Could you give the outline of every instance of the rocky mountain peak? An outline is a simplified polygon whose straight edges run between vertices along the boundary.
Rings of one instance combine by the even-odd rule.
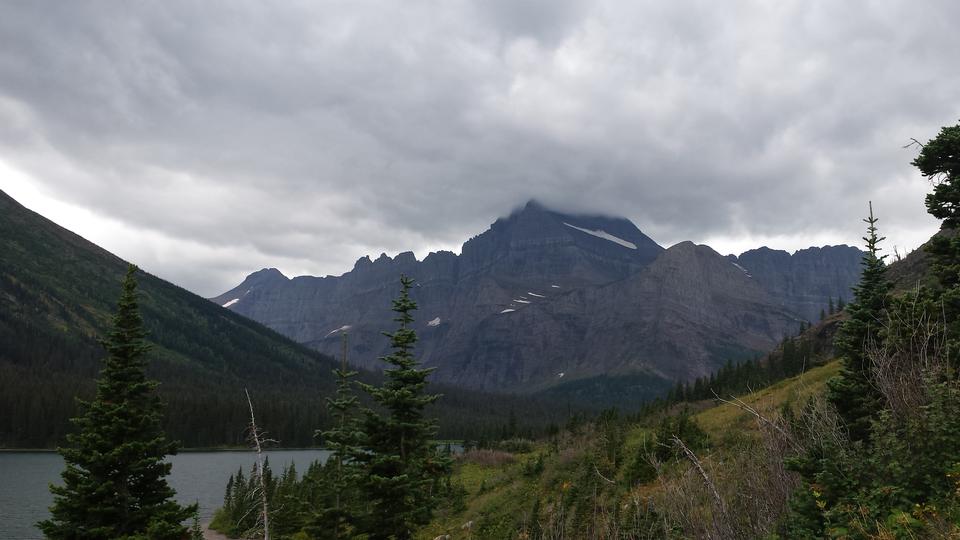
[[[282,281],[287,281],[290,279],[276,268],[264,268],[258,271],[254,272],[247,276],[242,284],[248,285],[259,285]]]
[[[852,248],[814,248],[793,254],[764,248],[725,258],[708,246],[683,241],[665,250],[626,218],[555,211],[532,199],[463,244],[460,255],[446,251],[431,253],[419,262],[412,252],[359,258],[352,271],[337,277],[287,279],[277,272],[261,271],[271,286],[249,286],[253,279],[212,300],[321,351],[337,353],[341,348],[340,333],[349,327],[352,361],[365,367],[378,367],[377,359],[390,345],[380,332],[393,326],[390,305],[398,290],[400,273],[416,279],[418,354],[426,366],[436,367],[436,379],[479,388],[524,391],[555,383],[560,372],[568,379],[642,370],[666,380],[706,374],[730,358],[744,358],[772,346],[799,326],[798,312],[807,317],[858,279],[860,253]]]

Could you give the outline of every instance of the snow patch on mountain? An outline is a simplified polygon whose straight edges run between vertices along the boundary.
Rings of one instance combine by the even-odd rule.
[[[427,322],[427,326],[431,327],[435,327],[439,325],[441,321],[441,319],[439,316]]]
[[[752,278],[752,276],[747,269],[735,262],[732,262],[733,265],[740,270],[748,277]]]
[[[516,310],[511,308],[508,308],[503,310],[499,313],[503,314],[513,312],[517,311]]]
[[[338,332],[343,332],[349,330],[351,327],[351,325],[345,325],[333,330],[326,335],[326,337],[327,337]]]
[[[240,298],[236,298],[224,303],[222,307],[227,308],[239,302]]]
[[[610,241],[627,248],[636,250],[637,248],[636,244],[610,234],[603,230],[594,230],[578,227],[569,223],[564,222],[564,225],[599,238]]]
[[[527,294],[534,297],[541,298],[545,298],[545,296],[543,295],[538,294],[530,292],[527,293]]]

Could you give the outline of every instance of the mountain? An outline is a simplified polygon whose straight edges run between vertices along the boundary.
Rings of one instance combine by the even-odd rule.
[[[862,252],[854,247],[840,245],[836,246],[814,247],[800,250],[791,255],[787,252],[764,247],[745,252],[738,257],[730,256],[731,261],[746,269],[781,305],[809,321],[816,321],[832,297],[835,304],[841,297],[845,302],[852,299],[851,287],[859,281]]]
[[[820,258],[799,254],[771,263],[751,252],[731,261],[708,247],[685,242],[665,250],[626,219],[561,213],[532,202],[493,223],[488,230],[464,243],[460,255],[437,251],[419,262],[412,253],[361,259],[343,276],[287,278],[273,268],[252,274],[237,287],[211,300],[315,349],[331,353],[339,349],[341,333],[348,332],[353,363],[371,367],[385,350],[377,338],[381,329],[389,326],[389,315],[376,309],[396,293],[400,273],[418,280],[412,297],[419,303],[418,351],[425,364],[436,368],[435,379],[471,388],[531,392],[553,387],[585,387],[583,381],[599,376],[642,397],[658,394],[676,379],[705,375],[729,359],[742,359],[770,349],[786,334],[794,333],[814,303],[818,314],[832,291],[847,290],[857,279],[860,258],[850,261],[846,247],[804,250],[823,254]],[[820,271],[820,265],[838,270],[820,278],[806,274]]]
[[[29,210],[0,191],[0,429],[0,447],[50,447],[61,440],[76,409],[75,396],[90,397],[103,352],[97,340],[108,328],[127,262]],[[140,272],[141,310],[153,349],[149,356],[150,376],[161,381],[161,395],[167,402],[166,430],[188,446],[243,445],[247,414],[243,389],[249,389],[257,406],[258,420],[284,447],[314,445],[313,430],[325,426],[327,416],[325,400],[334,390],[331,359],[262,325],[145,272]],[[444,436],[497,434],[511,411],[522,412],[521,428],[528,429],[553,419],[548,409],[526,398],[486,395],[434,386],[431,390],[447,394],[430,413],[439,417]],[[277,273],[266,271],[249,278],[252,287],[264,288],[288,281]],[[369,313],[383,312],[384,331],[394,326],[389,320],[389,298],[368,307]],[[376,374],[362,372],[361,377],[369,382],[377,380]]]

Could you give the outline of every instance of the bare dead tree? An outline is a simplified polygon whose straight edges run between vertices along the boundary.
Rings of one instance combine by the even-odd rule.
[[[714,528],[716,532],[722,534],[728,531],[729,518],[728,518],[726,505],[717,488],[704,468],[701,462],[693,451],[678,437],[674,435],[671,440],[676,448],[678,448],[691,464],[701,478],[705,486],[709,491],[713,497],[716,512],[720,515],[714,514]]]
[[[262,510],[260,514],[259,519],[263,527],[263,540],[269,540],[269,514],[267,494],[267,488],[264,477],[264,467],[263,448],[264,438],[256,423],[253,404],[249,393],[246,388],[244,390],[247,398],[250,414],[249,437],[257,454],[256,469],[256,475],[258,479],[258,483],[260,500]]]

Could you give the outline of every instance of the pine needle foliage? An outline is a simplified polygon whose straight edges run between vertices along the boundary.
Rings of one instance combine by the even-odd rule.
[[[327,464],[329,478],[322,484],[328,503],[321,506],[305,530],[312,538],[325,539],[349,538],[354,528],[353,524],[361,513],[357,488],[360,477],[359,463],[360,447],[365,438],[357,416],[359,401],[354,389],[357,372],[347,368],[346,355],[348,336],[343,334],[343,355],[340,367],[333,371],[338,383],[335,396],[327,399],[327,406],[334,420],[334,427],[318,433],[327,449],[331,451]]]
[[[925,203],[929,213],[935,217],[944,221],[944,226],[948,228],[957,228],[960,224],[960,124],[953,126],[943,127],[937,137],[922,146],[919,155],[912,163],[920,170],[921,174],[934,182],[934,191],[926,196]]]
[[[363,473],[360,490],[368,508],[362,527],[370,540],[411,538],[415,530],[430,521],[436,502],[434,490],[435,480],[446,474],[432,442],[436,432],[436,424],[424,417],[424,408],[441,396],[425,392],[431,368],[422,369],[412,352],[418,337],[411,327],[416,304],[409,296],[414,280],[401,275],[401,293],[393,302],[394,320],[399,325],[394,332],[384,333],[391,341],[392,353],[380,359],[389,366],[384,370],[385,379],[381,386],[361,384],[378,408],[363,410],[363,425],[366,436],[362,453],[357,458]]]
[[[50,519],[37,524],[49,539],[152,539],[181,539],[188,533],[182,522],[194,515],[195,507],[182,507],[173,500],[174,491],[165,480],[172,466],[164,458],[176,452],[177,445],[166,437],[161,427],[162,405],[156,391],[157,383],[146,378],[148,344],[138,305],[136,276],[137,268],[131,264],[126,274],[110,333],[102,343],[107,352],[97,383],[96,395],[91,402],[81,402],[82,415],[72,420],[78,431],[67,436],[67,444],[58,449],[66,463],[62,486],[50,486],[54,499]]]
[[[854,300],[845,307],[849,317],[840,327],[834,342],[844,367],[839,376],[830,382],[828,397],[845,423],[853,441],[866,441],[869,437],[870,423],[881,407],[881,397],[870,379],[871,365],[864,351],[868,348],[880,346],[882,322],[885,318],[885,309],[890,297],[892,285],[886,278],[885,255],[880,255],[880,243],[886,238],[879,236],[877,224],[879,220],[874,216],[871,202],[868,217],[863,220],[867,225],[867,234],[864,238],[866,251],[862,259],[863,269],[860,282],[854,289]]]
[[[923,175],[934,183],[934,191],[926,196],[926,205],[929,213],[943,221],[942,228],[945,233],[933,237],[926,251],[931,255],[931,270],[939,281],[941,306],[947,320],[951,322],[948,329],[948,336],[958,336],[960,331],[960,235],[956,234],[960,226],[960,124],[948,127],[943,127],[937,137],[923,145],[919,155],[913,162]],[[960,368],[960,338],[950,337],[947,344],[949,357],[955,369]]]

